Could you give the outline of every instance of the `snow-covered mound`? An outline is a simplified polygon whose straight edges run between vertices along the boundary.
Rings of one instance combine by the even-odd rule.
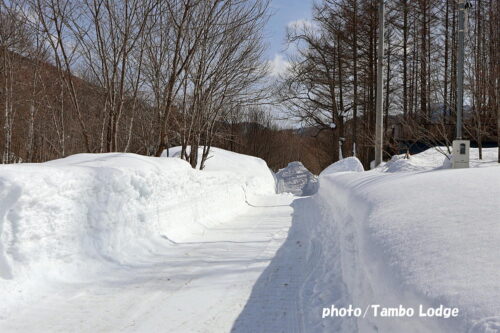
[[[320,177],[335,173],[342,172],[363,172],[364,170],[363,166],[359,159],[355,157],[347,157],[332,164],[326,168],[320,173]]]
[[[445,147],[438,147],[436,148],[430,148],[418,154],[411,155],[409,159],[405,158],[405,154],[397,155],[393,156],[387,163],[383,163],[378,169],[384,172],[420,171],[442,168],[450,168],[451,164],[448,158],[443,154],[448,152]],[[497,158],[498,148],[483,148],[483,159],[479,160],[479,150],[476,148],[470,148],[470,167],[481,167],[494,166],[497,162]]]
[[[290,162],[285,168],[281,169],[276,173],[278,193],[288,192],[297,195],[302,195],[304,196],[316,194],[318,187],[318,178],[307,169],[301,162],[296,161],[294,162]]]
[[[319,191],[316,200],[324,214],[317,237],[330,232],[329,238],[340,254],[341,282],[337,283],[337,293],[345,296],[334,302],[339,306],[353,305],[364,309],[371,304],[378,304],[383,307],[413,307],[417,313],[412,317],[384,318],[369,315],[365,318],[344,318],[341,327],[354,328],[360,332],[371,331],[376,327],[379,332],[499,332],[500,325],[500,166],[452,170],[427,171],[439,167],[442,161],[434,161],[435,153],[428,151],[421,155],[413,155],[408,164],[396,159],[371,172],[321,174]],[[441,305],[459,309],[459,316],[455,318],[425,318],[419,316],[419,307],[437,307]],[[325,287],[331,279],[326,275],[315,277],[316,282],[326,284],[315,288]],[[410,170],[428,170],[421,172],[410,172]],[[322,249],[331,253],[333,249]]]
[[[10,283],[31,279],[35,276],[51,276],[58,279],[83,279],[107,265],[125,265],[140,262],[143,257],[158,251],[173,241],[185,241],[195,234],[201,234],[209,226],[231,218],[247,209],[245,191],[251,193],[260,185],[266,190],[275,188],[272,175],[259,183],[246,184],[244,179],[236,175],[237,171],[216,171],[217,165],[209,172],[194,170],[183,160],[176,158],[155,158],[131,154],[111,153],[107,154],[81,154],[41,164],[21,164],[0,166],[0,297],[15,290]],[[243,161],[235,161],[241,156],[232,155],[227,157],[228,164],[224,169],[252,163],[253,159],[242,157]],[[256,158],[252,165],[257,174],[269,169]]]
[[[206,160],[204,171],[223,171],[230,172],[236,177],[240,178],[242,183],[246,184],[246,189],[252,194],[270,194],[276,192],[276,186],[274,177],[272,172],[267,165],[265,161],[259,158],[229,151],[214,147],[211,147],[207,161]],[[172,157],[179,157],[181,153],[181,147],[171,147],[168,152],[168,155]],[[199,147],[199,153],[198,168],[201,161],[201,156],[203,149]],[[165,150],[161,156],[167,157],[167,153]]]

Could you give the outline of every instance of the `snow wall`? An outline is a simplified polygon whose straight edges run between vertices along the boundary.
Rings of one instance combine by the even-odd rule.
[[[317,192],[318,184],[318,177],[310,172],[300,161],[295,161],[288,163],[287,167],[281,169],[276,173],[277,191],[279,193],[291,193],[300,196],[307,196],[315,194]]]
[[[334,284],[326,269],[322,277],[315,278],[325,291],[328,286],[336,291],[330,297],[341,306],[351,305],[364,309],[372,303],[388,307],[413,307],[417,312],[421,303],[424,308],[443,306],[459,308],[459,317],[446,319],[413,317],[409,318],[343,318],[344,331],[417,332],[498,332],[500,325],[500,290],[499,286],[500,266],[500,166],[484,167],[484,163],[471,163],[482,168],[451,170],[430,170],[428,158],[419,163],[420,156],[411,160],[417,167],[399,169],[390,163],[370,172],[347,172],[359,170],[354,162],[333,165],[320,175],[320,186],[315,200],[322,217],[316,232],[318,238],[328,235],[323,241],[323,252],[340,253],[339,258],[342,282]],[[436,168],[442,163],[443,156],[434,152],[426,152],[437,160]],[[329,297],[323,296],[323,306],[328,306]]]
[[[276,183],[274,173],[270,170],[265,161],[259,158],[229,151],[214,147],[213,146],[210,150],[204,171],[228,171],[233,173],[233,177],[236,177],[246,190],[247,195],[275,193],[276,189]],[[177,146],[169,149],[168,156],[175,157],[180,157],[181,151],[181,147]],[[203,149],[199,147],[198,156],[198,169],[200,165]],[[168,152],[164,151],[161,157],[166,157]],[[190,147],[187,148],[189,153]]]
[[[215,149],[206,171],[193,170],[186,162],[178,158],[159,158],[120,153],[98,154],[80,154],[40,164],[21,164],[0,166],[0,292],[16,291],[11,284],[17,281],[33,279],[37,276],[48,276],[60,280],[85,279],[86,272],[92,277],[92,270],[101,272],[104,265],[125,265],[140,262],[143,257],[163,249],[170,244],[187,240],[193,235],[202,233],[209,226],[237,215],[248,207],[246,200],[249,195],[275,193],[274,177],[263,160]],[[242,175],[242,167],[247,171]]]

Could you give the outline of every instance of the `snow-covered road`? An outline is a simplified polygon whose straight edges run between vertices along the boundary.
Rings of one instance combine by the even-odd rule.
[[[73,331],[84,332],[106,332],[129,331],[154,332],[228,332],[245,305],[255,283],[286,238],[291,222],[293,209],[290,205],[293,199],[291,195],[274,195],[254,198],[250,207],[244,214],[209,229],[202,235],[194,236],[188,241],[168,245],[163,253],[153,253],[140,264],[109,271],[94,281],[80,284],[73,283],[69,284],[53,283],[31,292],[26,302],[21,302],[13,308],[8,317],[0,318],[0,331],[61,332]]]

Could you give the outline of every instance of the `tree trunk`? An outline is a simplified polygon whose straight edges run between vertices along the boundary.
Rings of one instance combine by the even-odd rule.
[[[403,6],[403,115],[405,119],[407,119],[408,113],[408,67],[408,50],[407,52],[408,44],[408,0],[404,0]]]
[[[357,130],[358,114],[357,116],[358,100],[358,84],[357,61],[358,56],[357,43],[357,7],[357,0],[355,0],[353,8],[353,57],[353,104],[352,127],[352,155],[356,156]]]
[[[443,102],[445,121],[445,123],[449,123],[449,115],[450,109],[448,101],[448,73],[449,51],[449,42],[448,38],[449,34],[449,1],[451,0],[446,0],[445,21],[445,31],[444,48],[445,46],[444,55],[444,79],[443,86],[444,84]]]
[[[427,97],[427,33],[427,0],[420,0],[421,18],[421,39],[420,70],[420,117],[424,122],[428,122]]]

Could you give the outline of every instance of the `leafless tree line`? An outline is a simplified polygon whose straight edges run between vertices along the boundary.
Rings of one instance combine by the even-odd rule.
[[[334,162],[342,155],[358,155],[367,166],[372,159],[374,135],[377,49],[377,0],[322,0],[314,5],[312,22],[289,27],[288,39],[299,51],[290,59],[291,69],[283,78],[279,93],[280,99],[292,116],[317,129],[317,136],[330,136],[329,150]],[[426,142],[430,144],[447,144],[453,139],[455,130],[458,5],[455,0],[391,0],[385,2],[388,9],[386,15],[386,49],[384,70],[386,150],[398,145],[394,138],[406,142]],[[500,129],[500,106],[499,102],[500,78],[499,54],[500,6],[497,0],[474,0],[468,14],[466,45],[466,64],[465,93],[466,115],[465,132],[481,149],[483,141],[498,140]]]
[[[222,132],[225,138],[233,138],[230,140],[226,140],[217,142],[217,146],[231,151],[254,156],[264,159],[272,170],[277,171],[293,161],[301,161],[313,173],[318,174],[330,163],[331,159],[329,152],[323,150],[321,147],[324,143],[320,139],[312,137],[314,131],[301,129],[286,128],[276,119],[275,110],[272,108],[260,106],[252,106],[240,111],[244,116],[243,118],[239,117],[225,126]]]
[[[3,151],[2,163],[41,161],[80,152],[133,152],[159,156],[168,146],[179,145],[183,146],[182,156],[194,167],[204,164],[214,140],[220,140],[229,117],[243,117],[241,110],[260,103],[266,96],[263,79],[268,71],[263,61],[262,29],[268,17],[269,0],[123,0],[119,1],[103,0],[0,0],[0,49],[2,81],[0,85],[0,105],[6,110],[0,122],[3,130],[0,140]]]

